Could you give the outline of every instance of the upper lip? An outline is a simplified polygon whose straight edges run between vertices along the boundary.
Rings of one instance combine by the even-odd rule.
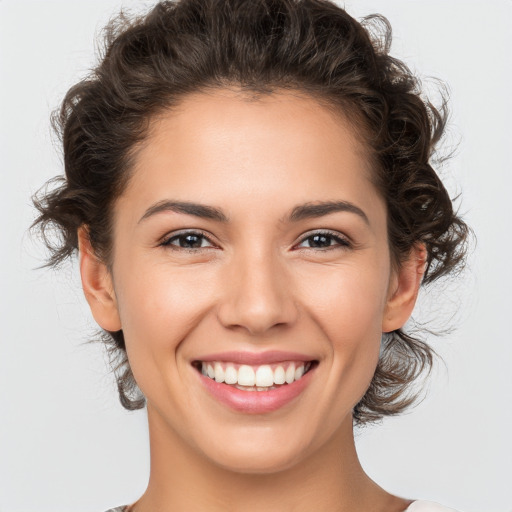
[[[210,354],[196,358],[195,361],[207,362],[214,361],[232,362],[240,364],[255,365],[269,364],[290,361],[312,361],[316,359],[310,355],[293,352],[273,350],[261,352],[237,351],[230,351]]]

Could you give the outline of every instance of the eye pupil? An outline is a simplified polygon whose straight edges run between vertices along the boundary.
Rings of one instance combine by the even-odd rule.
[[[310,245],[314,247],[327,247],[331,245],[331,239],[332,237],[328,235],[317,234],[310,237]]]
[[[200,235],[190,234],[179,237],[179,243],[180,247],[189,248],[200,248],[202,244],[202,238],[204,238]]]

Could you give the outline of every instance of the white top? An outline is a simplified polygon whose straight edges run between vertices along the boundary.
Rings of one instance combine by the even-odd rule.
[[[445,507],[439,504],[432,502],[423,501],[419,500],[412,503],[404,512],[458,512],[453,509]],[[108,510],[107,512],[123,512],[125,509],[125,507],[119,507],[112,509]]]
[[[437,503],[425,501],[416,501],[411,504],[404,512],[458,512],[453,509],[448,508]]]

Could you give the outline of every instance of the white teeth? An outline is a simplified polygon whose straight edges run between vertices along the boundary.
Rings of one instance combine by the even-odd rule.
[[[247,365],[241,365],[238,371],[238,384],[245,386],[255,386],[255,373],[252,367]]]
[[[281,366],[279,366],[275,369],[274,374],[274,383],[280,385],[285,383],[286,381],[286,376],[284,368]]]
[[[272,370],[269,365],[263,365],[257,368],[255,378],[255,382],[256,386],[263,387],[271,387],[274,383],[274,375]]]
[[[270,389],[276,389],[275,385],[291,384],[295,381],[300,379],[311,366],[311,363],[297,363],[291,362],[272,367],[271,365],[267,364],[255,367],[247,365],[242,365],[238,367],[233,363],[229,363],[217,361],[213,362],[202,362],[201,367],[201,373],[219,383],[225,383],[231,385],[240,386],[240,389],[251,391],[267,391]]]
[[[229,364],[228,364],[226,368],[225,375],[225,380],[226,384],[236,384],[238,381],[238,373],[236,369],[233,365]]]
[[[225,378],[225,374],[224,370],[219,362],[216,362],[214,366],[215,377],[215,381],[220,382],[224,382]]]
[[[295,364],[292,363],[287,369],[285,375],[285,377],[286,383],[291,384],[295,379]]]

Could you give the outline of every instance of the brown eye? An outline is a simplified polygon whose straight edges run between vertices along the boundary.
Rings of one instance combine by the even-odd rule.
[[[303,248],[322,249],[341,247],[349,247],[350,243],[345,239],[338,235],[330,232],[318,232],[320,233],[315,233],[308,236],[303,239],[297,247]]]
[[[187,232],[172,236],[166,239],[161,245],[164,246],[169,246],[173,248],[194,249],[199,249],[207,247],[212,247],[213,245],[208,238],[204,235],[200,233],[192,232]]]

